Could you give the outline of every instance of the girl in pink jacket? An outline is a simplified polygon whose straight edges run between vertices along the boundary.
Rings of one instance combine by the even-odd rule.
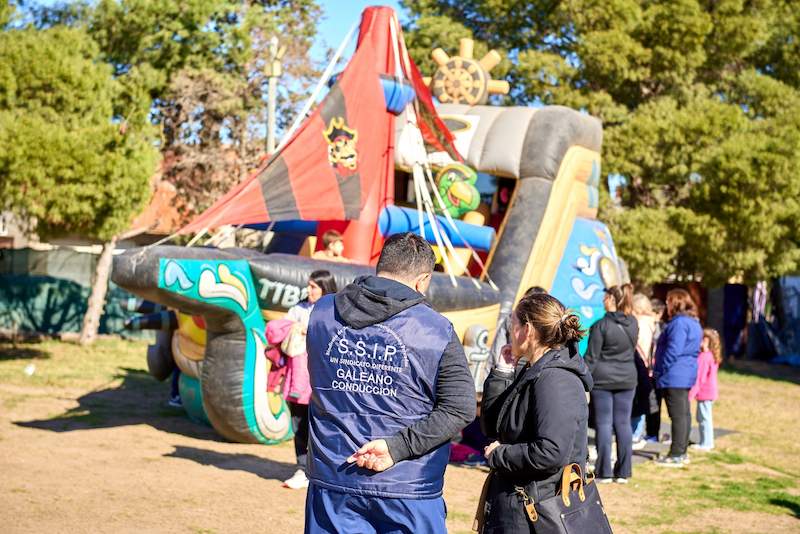
[[[714,448],[713,420],[712,415],[712,406],[718,395],[717,375],[719,366],[722,360],[720,334],[715,330],[707,327],[703,332],[703,338],[701,346],[701,351],[698,357],[698,367],[696,383],[689,392],[689,400],[697,400],[696,418],[699,425],[700,442],[692,447],[694,450],[707,451]]]

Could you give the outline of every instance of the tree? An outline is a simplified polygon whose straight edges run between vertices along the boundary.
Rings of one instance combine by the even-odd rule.
[[[800,102],[800,15],[796,1],[738,0],[698,1],[585,0],[520,2],[496,0],[424,0],[404,3],[412,15],[407,28],[412,43],[425,44],[409,48],[416,61],[428,63],[426,45],[453,46],[450,36],[472,36],[488,47],[502,49],[513,59],[506,75],[513,85],[508,101],[519,104],[561,104],[590,112],[605,121],[604,160],[606,172],[622,177],[622,210],[605,209],[602,213],[613,230],[620,254],[628,261],[634,279],[651,283],[671,274],[717,284],[734,277],[750,282],[800,269],[800,174],[800,119],[796,111]]]
[[[102,0],[91,12],[87,22],[89,31],[98,43],[107,62],[114,66],[116,78],[127,88],[129,101],[147,100],[152,103],[151,120],[161,128],[161,151],[168,164],[165,175],[180,190],[181,208],[188,217],[204,209],[258,165],[265,148],[266,78],[264,74],[270,36],[277,35],[286,47],[284,84],[279,94],[279,125],[285,126],[292,117],[295,105],[318,74],[308,54],[322,10],[314,0],[262,0],[258,1],[208,0],[185,2],[166,0]]]
[[[122,127],[121,118],[115,111],[123,88],[111,77],[111,67],[97,60],[99,51],[93,40],[80,29],[60,27],[44,30],[31,28],[0,32],[0,47],[4,52],[0,62],[0,194],[3,209],[19,214],[22,220],[30,221],[36,233],[44,238],[66,235],[79,235],[107,242],[99,261],[81,339],[90,342],[96,334],[106,290],[112,252],[118,234],[128,226],[133,215],[142,209],[150,194],[149,180],[155,169],[157,158],[152,127],[141,119]]]
[[[256,165],[264,149],[264,64],[268,39],[277,33],[288,48],[285,58],[288,84],[279,95],[280,125],[290,119],[292,108],[316,74],[308,53],[321,10],[313,0],[223,1],[105,0],[24,6],[26,13],[9,25],[19,27],[27,20],[29,28],[3,33],[4,41],[16,43],[22,52],[0,61],[0,89],[6,99],[7,114],[0,117],[0,150],[8,149],[0,158],[0,176],[14,177],[0,186],[6,205],[37,223],[36,230],[43,237],[67,233],[102,239],[105,243],[98,265],[80,340],[89,342],[96,334],[104,300],[113,249],[120,234],[145,201],[158,147],[166,164],[166,177],[178,186],[183,210],[187,217],[205,208]],[[14,16],[9,7],[0,11],[0,23],[7,26]],[[16,78],[32,83],[40,99],[27,100],[31,90]],[[38,54],[48,59],[39,63]]]
[[[155,168],[157,153],[152,145],[153,131],[147,124],[121,131],[112,110],[121,87],[112,79],[109,66],[96,61],[98,51],[92,40],[84,33],[75,29],[60,28],[43,31],[29,29],[0,32],[0,46],[4,51],[0,64],[0,193],[4,209],[9,209],[36,223],[36,232],[43,237],[82,235],[107,240],[127,227],[133,214],[142,208],[149,195],[149,179]]]

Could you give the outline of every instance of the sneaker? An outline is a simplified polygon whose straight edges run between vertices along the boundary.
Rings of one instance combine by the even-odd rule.
[[[473,453],[468,456],[462,463],[463,466],[470,467],[483,467],[488,465],[486,458],[480,453]]]
[[[653,443],[658,443],[659,441],[658,437],[656,436],[647,436],[645,439],[646,442]]]
[[[627,478],[617,477],[618,478],[614,478],[613,481],[614,482],[618,484],[626,484],[628,483],[628,479]]]
[[[609,484],[613,482],[615,480],[611,478],[598,478],[594,480],[599,484]]]
[[[685,464],[682,457],[667,456],[667,457],[657,459],[655,462],[656,466],[679,468],[684,467]]]
[[[647,445],[647,440],[643,439],[639,439],[641,440],[634,441],[632,445],[632,450],[636,451],[644,449]]]
[[[167,405],[171,407],[177,408],[181,408],[183,407],[182,402],[180,395],[177,395],[169,398]]]
[[[694,445],[690,445],[690,450],[697,452],[708,452],[714,449],[712,448],[714,447],[707,447],[696,444],[692,444]]]
[[[302,469],[298,469],[292,477],[283,482],[283,487],[291,489],[303,489],[309,487],[309,482],[304,471]]]
[[[680,457],[683,462],[685,465],[689,465],[691,462],[691,460],[687,454],[685,454]]]

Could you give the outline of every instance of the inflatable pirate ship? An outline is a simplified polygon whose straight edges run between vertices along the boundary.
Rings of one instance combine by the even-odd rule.
[[[281,317],[304,297],[308,276],[318,268],[331,271],[340,289],[360,275],[372,274],[385,237],[408,230],[422,235],[434,246],[439,263],[427,297],[431,305],[453,323],[465,346],[478,389],[482,383],[484,366],[496,326],[530,285],[542,286],[579,314],[586,327],[603,315],[602,288],[622,282],[624,274],[607,227],[596,220],[602,129],[599,119],[558,105],[535,108],[488,105],[489,95],[508,92],[508,83],[491,79],[490,70],[501,58],[494,50],[479,60],[472,58],[472,41],[461,40],[459,55],[451,57],[440,48],[432,53],[439,69],[424,79],[409,56],[395,12],[385,7],[370,7],[361,16],[355,53],[343,71],[320,81],[319,88],[329,87],[323,100],[290,129],[279,149],[257,170],[184,228],[183,233],[203,233],[227,225],[267,229],[272,237],[264,251],[159,245],[130,250],[114,258],[112,281],[142,298],[141,310],[158,313],[141,319],[161,329],[147,356],[150,373],[163,381],[176,365],[182,372],[180,386],[185,408],[192,418],[207,420],[224,438],[241,442],[276,443],[291,437],[290,417],[280,391],[268,390],[265,322]],[[349,264],[311,259],[318,237],[331,228],[342,232]]]

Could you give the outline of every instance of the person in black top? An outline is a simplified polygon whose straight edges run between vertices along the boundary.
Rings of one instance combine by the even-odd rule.
[[[503,348],[500,360],[484,383],[481,416],[481,425],[486,436],[495,440],[484,450],[491,470],[485,495],[483,533],[534,533],[534,528],[526,513],[520,491],[538,502],[555,495],[563,466],[576,462],[584,469],[587,453],[588,408],[586,394],[592,388],[592,378],[577,349],[577,343],[582,337],[579,318],[566,310],[558,300],[548,294],[532,294],[521,299],[511,316],[510,343]]]
[[[594,383],[591,398],[595,417],[597,452],[595,471],[598,482],[611,482],[626,483],[632,474],[632,439],[631,416],[634,395],[637,384],[636,347],[638,336],[637,320],[632,315],[632,287],[627,287],[614,286],[606,289],[604,304],[607,314],[591,327],[585,361],[591,372]],[[612,432],[616,435],[617,462],[611,466],[611,454]]]

